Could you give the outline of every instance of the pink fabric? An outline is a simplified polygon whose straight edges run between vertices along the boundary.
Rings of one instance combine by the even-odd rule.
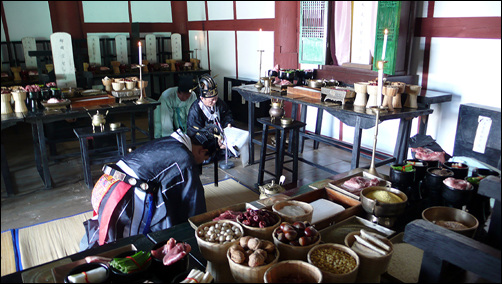
[[[350,50],[351,34],[351,1],[335,1],[334,21],[335,51],[335,55],[336,61],[340,66],[344,63],[350,62],[350,56],[351,48]]]

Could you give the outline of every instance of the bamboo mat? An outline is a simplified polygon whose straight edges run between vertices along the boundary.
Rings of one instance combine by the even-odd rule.
[[[16,272],[16,265],[15,252],[12,234],[12,231],[9,230],[1,233],[1,276],[2,276]]]
[[[72,254],[79,252],[79,244],[85,232],[83,222],[92,217],[92,211],[91,211],[31,226],[13,230],[2,233],[2,275],[11,273],[16,271],[16,263],[18,270],[22,270],[65,257]],[[230,178],[219,182],[216,188],[213,183],[204,185],[207,211],[209,211],[243,202],[250,202],[259,199],[259,195],[240,183]]]
[[[215,187],[213,183],[205,185],[204,184],[207,212],[217,209],[244,202],[250,202],[259,199],[259,194],[255,193],[250,189],[233,179],[230,178],[225,180],[218,182],[218,187]]]
[[[15,236],[19,265],[20,270],[25,269],[68,256],[69,255],[79,252],[79,244],[85,232],[83,222],[93,217],[91,211],[75,215],[15,230]]]

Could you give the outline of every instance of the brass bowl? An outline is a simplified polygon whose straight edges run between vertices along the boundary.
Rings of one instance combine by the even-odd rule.
[[[372,214],[377,217],[395,217],[401,215],[405,211],[408,199],[406,194],[401,191],[400,190],[383,186],[372,186],[366,188],[362,190],[360,194],[362,206],[364,210],[368,213]],[[398,196],[403,201],[392,203],[384,202],[368,197],[369,194],[374,191],[379,191],[377,190],[381,190],[392,193]]]
[[[109,125],[111,130],[115,130],[119,128],[120,126],[121,128],[121,122],[115,122],[113,123],[109,123]]]
[[[460,223],[468,228],[462,228],[456,229],[448,227],[444,227],[450,230],[461,234],[468,237],[474,237],[475,232],[479,225],[478,219],[471,214],[457,208],[440,206],[426,208],[422,213],[422,218],[427,221],[437,224],[438,221],[452,221]]]
[[[288,125],[292,123],[293,121],[293,119],[292,118],[284,117],[282,118],[281,119],[281,125]]]

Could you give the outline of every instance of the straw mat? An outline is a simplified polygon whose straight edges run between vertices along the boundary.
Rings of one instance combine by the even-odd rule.
[[[79,252],[79,244],[85,232],[83,222],[93,217],[91,211],[43,223],[15,230],[15,237],[18,250],[18,256],[20,264],[20,269],[25,269],[68,256],[69,255]]]
[[[218,187],[215,187],[213,183],[205,185],[204,184],[207,212],[217,209],[244,202],[250,202],[259,199],[259,194],[255,193],[250,189],[233,179],[230,178],[225,180],[218,182]]]
[[[12,231],[6,231],[1,233],[1,276],[16,272],[16,265],[15,252],[12,235]]]

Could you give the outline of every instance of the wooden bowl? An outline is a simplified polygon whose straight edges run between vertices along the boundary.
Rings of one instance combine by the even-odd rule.
[[[275,264],[266,271],[263,278],[264,283],[290,283],[294,282],[299,283],[321,283],[323,280],[323,275],[320,269],[315,266],[304,261],[296,260],[290,260],[286,261],[282,261]]]
[[[368,283],[372,282],[379,283],[380,281],[380,275],[387,271],[391,259],[394,251],[392,242],[386,238],[378,238],[390,247],[390,251],[385,255],[375,255],[366,253],[356,249],[352,249],[359,257],[360,263],[359,270],[365,273],[358,273],[357,282],[364,283]],[[345,238],[344,242],[347,247],[352,248],[355,241],[355,235],[360,236],[360,231],[349,232]],[[369,232],[374,236],[376,234]]]
[[[356,280],[359,268],[360,262],[358,255],[351,249],[343,245],[331,243],[327,243],[325,244],[321,244],[314,247],[309,251],[308,256],[308,262],[313,265],[317,267],[319,265],[315,259],[314,255],[318,250],[323,249],[329,249],[335,251],[340,251],[348,254],[354,259],[356,263],[354,268],[349,271],[345,273],[336,273],[329,271],[325,269],[320,269],[322,273],[324,282],[333,283],[352,283]]]
[[[281,221],[281,217],[275,212],[270,211],[269,213],[272,214],[276,217],[278,221],[274,225],[263,228],[255,227],[242,224],[237,218],[238,223],[243,227],[244,231],[244,235],[266,240],[273,241],[272,233],[273,233],[276,228],[280,225]]]
[[[287,200],[276,203],[272,206],[273,211],[277,213],[281,218],[283,222],[287,222],[292,224],[297,221],[306,221],[311,222],[314,208],[309,204],[305,202],[291,200]],[[305,213],[300,215],[295,216],[286,214],[280,211],[287,206],[294,206],[299,207],[303,209]]]
[[[320,243],[321,239],[321,235],[320,233],[317,241],[307,246],[295,246],[288,244],[282,242],[278,240],[275,233],[277,229],[277,227],[272,234],[274,243],[279,250],[280,254],[280,260],[300,260],[307,261],[307,257],[308,253],[312,248]]]
[[[216,263],[227,263],[227,259],[226,254],[227,250],[234,244],[238,243],[240,239],[244,234],[244,230],[240,224],[235,221],[225,220],[220,220],[218,221],[212,221],[202,224],[195,229],[195,234],[200,251],[203,257],[208,261]],[[198,233],[199,231],[204,230],[204,228],[215,224],[217,223],[229,223],[238,228],[240,232],[240,237],[233,241],[220,244],[207,241],[202,238]]]
[[[231,273],[236,282],[241,283],[262,283],[263,281],[265,272],[271,267],[277,263],[278,263],[280,253],[276,246],[275,251],[275,259],[271,262],[267,264],[255,267],[251,267],[246,264],[240,264],[236,263],[231,259],[230,254],[230,250],[227,250],[227,257]]]
[[[124,82],[122,81],[120,82],[112,82],[112,86],[113,90],[118,91],[120,91],[124,89]]]

